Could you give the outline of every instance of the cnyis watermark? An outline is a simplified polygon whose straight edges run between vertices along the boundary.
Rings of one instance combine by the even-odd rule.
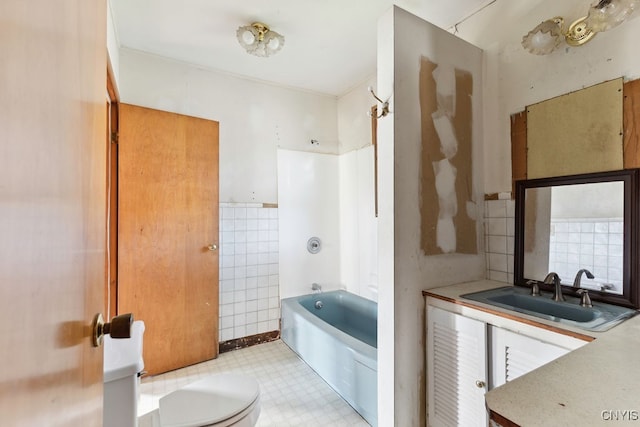
[[[626,410],[605,410],[601,411],[601,416],[602,420],[607,421],[640,421],[640,411],[638,410],[624,409]]]

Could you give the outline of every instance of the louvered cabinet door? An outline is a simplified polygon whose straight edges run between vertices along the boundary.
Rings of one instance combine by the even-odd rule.
[[[445,426],[486,426],[488,422],[484,399],[487,379],[487,327],[484,322],[464,317],[432,306],[427,306],[427,360],[429,425],[434,427]]]
[[[569,352],[570,350],[497,327],[491,325],[490,329],[491,353],[491,388],[497,387],[531,371]]]

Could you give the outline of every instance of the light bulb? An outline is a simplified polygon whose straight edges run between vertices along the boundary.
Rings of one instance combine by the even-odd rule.
[[[637,8],[636,0],[599,0],[591,5],[586,22],[588,27],[597,32],[609,30],[619,25],[633,13],[635,5]]]
[[[553,51],[562,41],[562,30],[563,18],[557,17],[543,22],[537,26],[531,31],[523,37],[522,42],[523,47],[531,53],[539,55],[544,55]]]
[[[280,44],[280,43],[278,38],[274,37],[269,40],[267,44],[268,48],[272,50],[277,50]]]
[[[247,30],[242,33],[242,39],[244,43],[248,45],[252,45],[255,41],[256,38],[252,32],[248,30]]]

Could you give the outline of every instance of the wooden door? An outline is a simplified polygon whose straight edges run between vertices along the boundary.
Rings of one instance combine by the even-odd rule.
[[[208,245],[218,245],[218,122],[124,104],[120,104],[119,132],[118,313],[132,312],[135,318],[145,322],[144,357],[146,370],[152,375],[218,357],[218,250],[209,250]]]
[[[106,182],[107,190],[107,252],[106,261],[107,265],[106,272],[105,305],[105,316],[109,319],[117,315],[117,234],[118,226],[117,219],[118,197],[117,177],[118,171],[118,147],[117,143],[118,133],[118,112],[119,104],[112,70],[109,66],[107,73],[107,133],[106,138],[107,152],[107,178]]]
[[[69,0],[64,2],[11,0],[1,0],[0,5],[0,99],[0,293],[0,426],[100,426],[102,422],[103,350],[92,346],[90,334],[93,316],[102,310],[104,301],[106,196],[105,185],[105,153],[106,1]]]

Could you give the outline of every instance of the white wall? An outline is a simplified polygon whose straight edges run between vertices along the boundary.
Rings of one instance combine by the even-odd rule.
[[[395,269],[395,247],[394,232],[395,216],[394,203],[395,181],[394,122],[393,114],[379,121],[377,130],[378,144],[378,278],[379,282],[378,291],[378,367],[378,426],[401,425],[395,423],[396,402],[395,397],[396,362],[395,355],[395,339],[396,335],[395,316],[396,309],[395,300],[396,291],[394,283]],[[380,18],[378,23],[377,76],[377,92],[391,94],[389,102],[390,111],[395,112],[395,97],[393,93],[394,77],[394,45],[395,41],[393,8]],[[417,348],[420,344],[420,340],[412,344],[410,348]],[[406,408],[401,403],[396,408]]]
[[[340,271],[341,283],[351,292],[372,300],[377,301],[378,297],[377,228],[377,219],[375,215],[374,172],[374,154],[373,145],[339,155],[339,163],[340,183],[339,188],[340,210],[340,240],[341,244],[340,259]]]
[[[559,186],[551,188],[551,218],[556,219],[564,218],[565,219],[570,218],[575,219],[580,218],[589,219],[620,218],[624,218],[624,183],[620,181],[615,182],[609,182],[574,185]],[[587,209],[583,208],[586,206],[590,207]]]
[[[366,147],[372,144],[371,135],[371,119],[367,114],[372,106],[376,104],[376,101],[367,89],[370,85],[375,90],[376,84],[375,77],[371,77],[361,84],[339,98],[337,106],[338,114],[339,153],[346,153],[350,151]]]
[[[340,206],[340,231],[341,251],[340,262],[341,283],[351,292],[372,300],[377,301],[377,219],[375,215],[374,170],[374,149],[372,143],[371,119],[368,115],[370,108],[377,103],[368,90],[368,86],[375,87],[375,78],[372,77],[338,99],[339,162],[340,180],[339,190]]]
[[[312,151],[322,153],[338,153],[337,119],[337,101],[335,97],[299,91],[227,75],[131,50],[120,49],[120,90],[122,102],[219,121],[220,125],[220,202],[250,202],[277,203],[277,148]],[[311,145],[311,139],[317,140],[320,145]]]
[[[112,11],[109,0],[107,2],[107,50],[109,63],[111,64],[111,68],[113,72],[113,76],[117,87],[119,87],[120,76],[119,43],[112,15]]]
[[[420,293],[426,289],[485,277],[485,256],[483,252],[482,218],[483,214],[482,155],[482,51],[442,30],[398,8],[394,8],[390,13],[382,17],[378,35],[378,88],[382,92],[393,84],[392,114],[380,120],[379,139],[380,154],[379,161],[380,181],[385,184],[380,190],[379,262],[380,268],[379,301],[379,318],[384,319],[393,312],[393,333],[379,321],[379,343],[388,349],[379,354],[379,420],[381,425],[422,425],[424,402],[424,301]],[[473,178],[472,194],[476,205],[476,238],[479,252],[475,255],[456,254],[425,256],[420,247],[420,185],[421,131],[419,95],[419,68],[421,55],[438,64],[446,64],[471,73],[473,80],[472,108]],[[389,347],[393,349],[393,355],[387,352]],[[393,387],[387,387],[392,377]],[[392,38],[393,50],[388,48]]]
[[[315,282],[321,285],[324,290],[340,289],[340,254],[339,189],[339,160],[337,155],[321,154],[279,149],[278,154],[279,224],[279,241],[280,265],[279,274],[281,299],[311,293],[311,284]],[[312,237],[320,237],[322,245],[319,253],[313,254],[307,251],[307,240]]]
[[[535,2],[528,0],[501,1],[485,9],[457,26],[458,35],[485,50],[485,92],[493,95],[485,99],[485,164],[485,189],[487,193],[511,191],[510,144],[510,115],[523,110],[528,105],[622,76],[627,80],[640,78],[640,57],[637,53],[640,36],[640,18],[637,13],[632,19],[609,31],[598,34],[589,42],[581,47],[573,48],[563,46],[549,55],[542,56],[532,55],[523,49],[520,43],[524,35],[542,21],[559,15],[564,17],[567,23],[585,15],[590,3],[583,0],[566,0],[561,2],[550,0]],[[522,15],[524,19],[512,19]]]

